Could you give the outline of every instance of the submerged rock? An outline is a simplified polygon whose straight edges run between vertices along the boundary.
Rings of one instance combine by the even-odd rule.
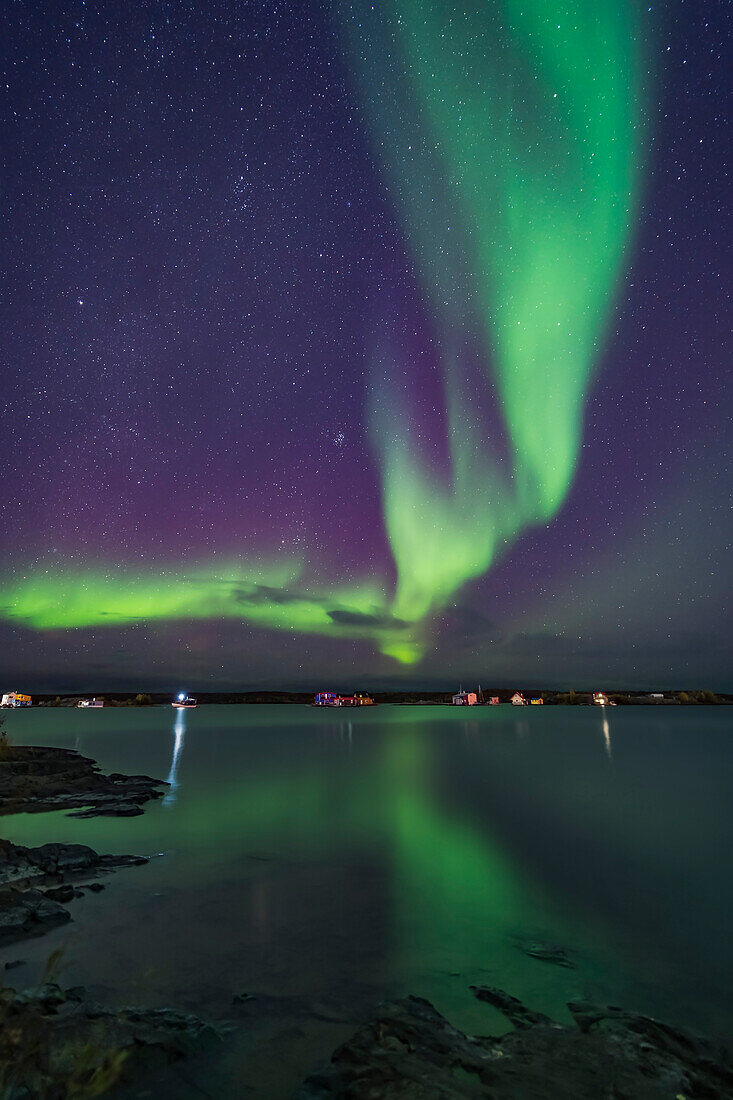
[[[356,1022],[353,1013],[345,1014],[341,1005],[326,998],[316,998],[305,995],[275,995],[245,991],[233,994],[232,1004],[241,1010],[236,1016],[246,1016],[249,1020],[310,1021],[317,1020],[331,1023]]]
[[[575,968],[576,964],[570,957],[567,951],[562,947],[541,941],[516,939],[514,943],[515,947],[530,957],[562,967],[569,968]]]
[[[534,1027],[557,1027],[550,1018],[539,1012],[529,1009],[518,999],[497,988],[482,986],[472,986],[470,987],[477,999],[490,1004],[502,1012],[512,1025],[519,1030]]]
[[[44,891],[46,897],[62,903],[70,901],[76,896],[76,892],[74,888],[71,884],[66,884],[56,887],[50,888]]]
[[[729,1053],[714,1044],[653,1020],[617,1009],[580,1003],[568,1005],[577,1024],[562,1026],[498,989],[474,987],[476,997],[499,1008],[518,1029],[497,1038],[468,1036],[454,1027],[427,1001],[415,996],[380,1006],[373,1018],[333,1053],[330,1066],[308,1078],[297,1092],[295,1100],[372,1100],[467,1100],[474,1097],[489,1100],[622,1100],[673,1100],[677,1097],[703,1097],[720,1100],[733,1096],[733,1062]]]

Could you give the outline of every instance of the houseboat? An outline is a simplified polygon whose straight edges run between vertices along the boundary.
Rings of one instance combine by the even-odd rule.
[[[173,701],[171,705],[175,708],[180,709],[194,709],[197,705],[197,700],[194,698],[189,696],[185,693],[179,693]]]
[[[523,706],[527,705],[527,701],[521,693],[515,692],[511,698],[511,704],[515,706]]]
[[[15,692],[4,693],[0,705],[3,708],[7,708],[30,707],[32,704],[32,700],[31,696]]]
[[[315,695],[313,706],[343,707],[373,706],[377,705],[372,697],[364,693],[356,693],[352,695],[340,695],[330,692],[322,692]]]
[[[332,707],[341,706],[341,701],[340,696],[332,692],[323,692],[315,694],[313,706],[325,707],[324,706]]]
[[[478,701],[478,695],[474,692],[466,692],[461,688],[458,693],[454,694],[452,697],[452,705],[457,706],[470,706],[477,705]]]

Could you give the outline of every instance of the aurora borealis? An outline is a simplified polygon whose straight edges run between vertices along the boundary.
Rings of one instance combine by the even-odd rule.
[[[449,464],[447,486],[431,475],[405,427],[404,411],[383,425],[384,408],[398,403],[388,392],[374,413],[382,460],[386,524],[397,566],[396,613],[411,621],[446,603],[464,582],[487,572],[498,543],[514,538],[525,526],[552,518],[563,502],[575,470],[586,389],[603,339],[621,260],[636,210],[643,113],[634,7],[625,3],[590,11],[586,5],[539,1],[533,4],[475,5],[459,13],[446,4],[397,4],[386,27],[383,10],[366,4],[357,9],[354,54],[363,64],[361,88],[387,167],[390,187],[406,223],[435,331],[435,353],[446,390],[445,411]],[[501,442],[482,425],[467,385],[472,355],[504,418]],[[398,376],[412,373],[410,361],[395,365]]]
[[[723,9],[539,0],[453,6],[391,0],[376,5],[139,5],[131,18],[114,5],[18,4],[7,18],[2,318],[6,375],[0,568],[0,640],[9,656],[5,673],[39,688],[78,684],[222,687],[313,683],[442,683],[464,676],[633,684],[651,679],[721,688],[729,629],[721,612],[726,535],[716,509],[723,489],[724,386],[724,279],[717,226],[725,162],[717,115],[724,24]]]

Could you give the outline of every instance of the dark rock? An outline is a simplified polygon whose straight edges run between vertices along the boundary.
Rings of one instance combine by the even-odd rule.
[[[42,1006],[47,1009],[54,1009],[67,1002],[67,993],[55,983],[49,982],[17,994],[15,1004],[27,1004],[34,1003]]]
[[[105,776],[93,761],[72,750],[46,747],[10,746],[0,762],[0,813],[39,812],[60,808],[79,810],[79,816],[133,816],[141,813],[141,806],[152,799],[161,797],[166,783],[144,775],[128,776],[117,773]]]
[[[315,1019],[328,1022],[353,1022],[354,1018],[353,1014],[345,1016],[340,1005],[302,995],[274,995],[262,993],[242,992],[233,995],[232,1003],[241,1008],[243,1014],[260,1021],[276,1019],[280,1021],[305,1020],[311,1021]]]
[[[37,812],[60,808],[81,809],[81,816],[107,815],[130,816],[141,814],[144,803],[163,794],[158,788],[168,785],[147,776],[103,775],[95,762],[71,750],[43,747],[11,746],[6,748],[0,763],[0,813]],[[86,845],[51,843],[29,848],[0,839],[0,943],[40,934],[49,928],[72,919],[62,904],[82,895],[81,890],[68,882],[125,866],[147,863],[146,857],[132,855],[116,856],[99,854]],[[95,880],[85,887],[94,893],[104,889],[103,884]],[[48,884],[44,893],[35,887]]]
[[[48,880],[63,882],[85,876],[91,872],[110,871],[125,866],[139,865],[148,862],[147,857],[136,855],[100,855],[93,849],[85,845],[53,843],[30,849],[4,840],[0,840],[0,885],[9,884],[20,885],[26,882]]]
[[[515,946],[527,956],[565,968],[575,968],[576,964],[569,956],[566,950],[558,946],[541,941],[521,940],[515,940]]]
[[[333,1053],[330,1066],[306,1079],[294,1100],[372,1100],[478,1100],[664,1100],[688,1096],[721,1100],[733,1096],[733,1062],[729,1053],[704,1040],[657,1022],[616,1009],[576,1003],[569,1006],[580,1026],[565,1027],[530,1009],[503,991],[480,987],[475,995],[501,1009],[520,1029],[497,1038],[468,1036],[454,1028],[426,1001],[413,997],[380,1006],[372,1019]]]
[[[10,942],[41,934],[50,928],[71,920],[70,915],[66,909],[57,902],[44,896],[40,891],[31,889],[23,891],[10,887],[2,887],[0,891],[0,942]]]
[[[121,817],[129,817],[142,815],[143,811],[141,806],[133,802],[99,798],[93,807],[73,812],[68,816],[80,818],[86,818],[106,816]]]
[[[213,1026],[195,1016],[164,1009],[124,1008],[114,1011],[89,1002],[82,986],[64,990],[53,982],[19,993],[6,987],[0,991],[0,1008],[4,1025],[0,1032],[0,1065],[14,1062],[12,1097],[99,1095],[100,1080],[113,1084],[128,1085],[145,1070],[160,1067],[179,1060],[205,1044],[220,1041],[221,1036]],[[82,1064],[69,1057],[69,1051],[85,1052]]]
[[[20,959],[16,960],[9,961],[4,964],[4,970],[10,970],[26,964],[25,960]]]
[[[476,1069],[488,1061],[477,1041],[463,1034],[448,1023],[428,1001],[415,997],[409,997],[402,1001],[380,1005],[372,1020],[359,1029],[353,1037],[335,1051],[329,1068],[308,1078],[296,1094],[297,1100],[326,1100],[333,1097],[376,1098],[380,1100],[394,1100],[414,1097],[418,1100],[448,1100],[471,1093],[459,1091],[459,1073],[475,1078]]]
[[[34,848],[28,848],[0,839],[0,939],[16,939],[40,934],[54,925],[70,919],[70,914],[59,905],[82,895],[82,888],[97,892],[104,888],[103,884],[95,880],[87,885],[73,885],[78,879],[111,871],[121,867],[138,865],[148,862],[147,858],[135,855],[100,855],[87,845],[51,843]],[[53,884],[42,892],[36,888],[47,883]],[[37,903],[37,898],[44,899],[45,907]]]
[[[103,1019],[112,1016],[121,1024],[129,1027],[134,1037],[135,1042],[145,1044],[159,1041],[161,1035],[165,1035],[167,1048],[176,1057],[181,1057],[190,1052],[193,1046],[221,1040],[216,1027],[192,1014],[181,1013],[167,1008],[153,1009],[123,1008],[115,1013],[104,1014]]]
[[[481,986],[470,986],[471,990],[478,999],[495,1007],[518,1029],[534,1027],[549,1027],[556,1026],[551,1019],[543,1014],[527,1008],[517,999],[497,988]]]
[[[48,889],[44,891],[46,897],[62,903],[72,900],[76,894],[74,887],[68,883],[60,886]]]
[[[29,859],[45,873],[58,875],[77,874],[95,866],[99,858],[97,853],[92,848],[85,845],[77,844],[48,843],[33,849],[26,849]]]

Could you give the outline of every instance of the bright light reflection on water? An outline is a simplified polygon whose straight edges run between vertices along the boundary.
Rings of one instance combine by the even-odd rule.
[[[176,800],[176,792],[178,788],[178,769],[180,756],[183,746],[185,731],[185,710],[178,708],[175,712],[173,732],[174,737],[173,746],[173,752],[170,769],[167,778],[169,789],[161,803],[165,806],[171,806]]]
[[[602,727],[605,749],[609,760],[612,760],[612,751],[610,731],[610,725],[607,717],[604,715],[602,722]]]

